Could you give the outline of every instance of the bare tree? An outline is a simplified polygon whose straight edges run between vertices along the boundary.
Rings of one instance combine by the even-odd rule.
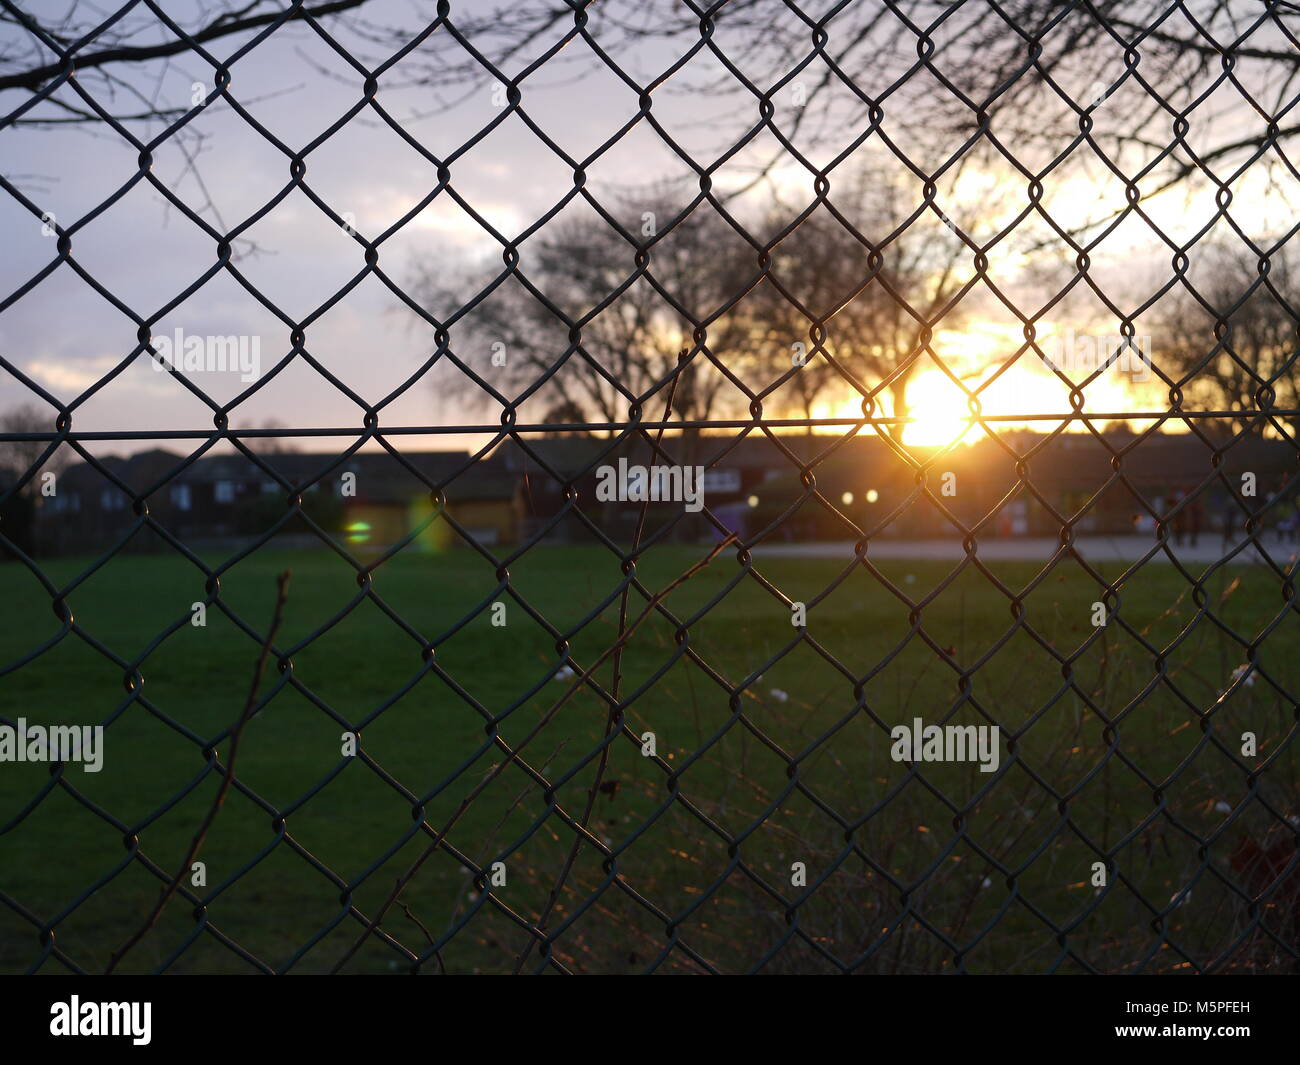
[[[1280,247],[1265,258],[1246,250],[1221,243],[1207,247],[1196,260],[1182,288],[1164,303],[1156,340],[1156,362],[1181,390],[1186,408],[1218,408],[1238,412],[1257,429],[1296,423],[1293,417],[1278,418],[1267,413],[1270,408],[1293,409],[1300,407],[1300,278],[1292,254]]]
[[[222,60],[197,53],[230,38],[237,42],[284,25],[323,25],[369,0],[335,0],[289,8],[275,0],[195,0],[189,11],[162,21],[149,6],[111,12],[83,0],[69,0],[55,10],[25,11],[16,2],[0,2],[0,129],[10,125],[42,129],[72,128],[92,135],[108,125],[140,130],[141,140],[150,141],[158,130],[170,129],[166,142],[180,156],[179,169],[169,184],[174,192],[190,177],[197,195],[190,205],[198,215],[210,215],[222,231],[230,229],[212,197],[201,160],[211,135],[190,119],[202,106],[226,107],[213,64]],[[188,92],[181,98],[174,97],[173,63],[180,58],[195,60]],[[241,235],[232,242],[237,259],[262,250],[256,242]],[[36,175],[5,174],[15,186],[42,180]],[[194,97],[194,85],[209,87],[202,99]],[[5,90],[30,94],[25,98],[4,95]],[[264,97],[241,98],[244,107]],[[71,58],[65,62],[60,53],[71,50]]]
[[[777,136],[733,162],[753,168],[750,188],[800,151],[882,143],[897,159],[897,170],[932,186],[952,178],[954,161],[969,160],[1031,186],[1044,174],[1093,165],[1141,176],[1138,201],[1195,176],[1228,186],[1245,167],[1284,168],[1300,127],[1294,119],[1300,63],[1300,10],[1294,2],[1191,0],[1172,9],[1164,0],[1004,0],[900,0],[890,3],[725,1],[702,16],[681,0],[608,0],[533,6],[491,2],[452,11],[444,26],[437,3],[417,0],[397,14],[363,0],[331,0],[287,8],[276,0],[202,0],[168,27],[150,7],[106,14],[82,0],[37,13],[3,0],[0,15],[0,93],[7,91],[4,124],[44,126],[176,122],[194,111],[194,101],[163,98],[167,64],[186,56],[213,73],[194,47],[236,46],[282,26],[334,39],[372,70],[415,42],[419,44],[379,77],[382,89],[418,87],[432,115],[492,82],[517,79],[543,54],[547,72],[565,68],[576,77],[612,64],[634,81],[690,44],[718,62],[685,67],[652,89],[655,96],[682,92],[725,104]],[[558,401],[621,418],[629,402],[670,377],[682,346],[689,350],[675,403],[686,417],[747,401],[718,352],[754,359],[791,330],[801,337],[812,320],[827,321],[837,359],[811,363],[791,384],[804,410],[837,383],[858,391],[888,380],[894,414],[905,413],[907,381],[929,317],[943,311],[953,278],[940,263],[913,258],[899,240],[883,261],[863,265],[857,248],[831,253],[843,235],[816,212],[782,245],[751,303],[770,297],[795,254],[820,263],[800,283],[812,301],[783,319],[773,301],[765,314],[729,306],[717,284],[754,284],[755,269],[744,248],[720,264],[690,265],[691,227],[679,226],[680,258],[666,239],[656,247],[652,275],[673,279],[693,300],[664,300],[649,278],[639,278],[583,329],[583,343],[547,381]],[[558,346],[547,330],[594,309],[584,296],[612,291],[627,279],[626,241],[606,227],[578,228],[544,239],[539,276],[562,280],[555,258],[573,259],[572,285],[552,297],[557,316],[513,277],[504,284],[534,298],[489,301],[525,314],[499,316],[495,334],[516,353],[514,386],[552,370],[569,337]],[[1078,211],[1045,239],[1059,248],[1133,206],[1126,200],[1090,218]],[[1226,395],[1262,387],[1270,373],[1237,375],[1230,356],[1206,366]],[[840,301],[842,263],[851,261],[868,288],[848,302]],[[709,205],[723,210],[746,192],[742,186]],[[531,71],[518,82],[523,107],[537,75]],[[909,292],[892,302],[874,298],[893,284]],[[696,248],[712,242],[701,210]],[[846,183],[838,164],[828,172],[837,193]],[[703,321],[709,338],[696,346],[692,333]],[[1293,388],[1287,366],[1274,388]],[[182,148],[195,175],[196,149]],[[203,136],[185,124],[175,136]]]
[[[760,348],[788,355],[780,369],[804,363],[789,379],[796,401],[786,404],[810,420],[819,401],[861,399],[872,393],[872,413],[908,417],[907,386],[919,366],[924,364],[929,333],[940,318],[950,328],[959,324],[961,313],[945,307],[960,286],[960,264],[973,256],[954,220],[911,204],[883,165],[862,165],[843,174],[828,198],[792,219],[793,212],[778,202],[771,206],[767,231],[778,231],[800,222],[774,249],[771,270],[748,300],[748,314]]]
[[[134,102],[124,110],[110,109],[111,118],[123,123],[181,117],[194,105],[169,107],[150,97],[136,78],[146,64],[184,54],[224,38],[299,21],[324,19],[362,6],[369,0],[336,0],[290,8],[271,0],[197,0],[188,16],[177,17],[157,42],[137,43],[142,32],[159,26],[159,18],[148,8],[126,13],[108,11],[80,0],[72,0],[56,12],[27,13],[17,4],[6,2],[0,12],[0,24],[15,28],[0,43],[0,90],[25,89],[37,92],[66,75],[66,65],[55,52],[76,46],[73,59],[78,81],[106,92],[110,101],[123,97]],[[83,106],[47,97],[62,117],[18,116],[14,124],[47,125],[103,121],[102,115],[88,102]],[[148,72],[156,76],[163,67],[155,64]]]
[[[6,489],[27,478],[27,482],[22,491],[26,494],[39,494],[39,474],[43,472],[59,472],[67,465],[68,449],[63,446],[52,446],[50,442],[40,439],[0,439],[0,481]],[[18,406],[0,414],[0,437],[48,433],[54,430],[54,417],[52,413],[44,413],[31,403]]]
[[[0,543],[0,553],[9,554],[11,545],[29,556],[36,551],[36,511],[42,501],[43,473],[57,473],[65,465],[67,448],[39,439],[4,439],[4,437],[51,432],[53,415],[43,413],[32,404],[24,404],[0,415],[0,534],[5,538]]]
[[[931,332],[940,319],[951,328],[962,316],[949,304],[962,282],[960,263],[973,257],[955,222],[910,201],[882,167],[860,164],[847,171],[830,196],[800,208],[773,201],[735,227],[708,201],[683,218],[667,200],[623,205],[621,213],[642,223],[642,230],[622,232],[597,215],[544,228],[521,258],[518,276],[498,268],[450,278],[426,262],[414,284],[423,305],[455,311],[503,275],[503,282],[452,327],[451,351],[473,372],[442,380],[458,401],[492,405],[490,388],[513,405],[537,396],[549,412],[564,411],[573,420],[624,421],[635,402],[648,417],[650,399],[675,378],[674,414],[685,420],[748,417],[756,400],[766,416],[813,418],[816,405],[874,397],[873,414],[907,418],[907,383],[925,359]],[[648,253],[644,272],[636,266],[641,246]],[[662,236],[651,236],[648,227],[665,226]]]
[[[1248,0],[1193,0],[1172,10],[1166,0],[1005,0],[1001,3],[903,0],[890,4],[806,0],[797,6],[761,0],[731,0],[708,10],[708,50],[726,58],[728,70],[699,76],[684,72],[656,90],[735,99],[737,109],[752,115],[762,95],[797,89],[807,103],[787,111],[779,124],[789,137],[824,142],[887,119],[894,141],[938,147],[944,152],[975,133],[967,147],[995,160],[1012,144],[1018,153],[1038,144],[1044,161],[1073,141],[1109,154],[1137,151],[1156,168],[1141,187],[1144,198],[1199,171],[1259,157],[1266,166],[1286,165],[1281,150],[1300,133],[1300,122],[1270,122],[1265,115],[1292,113],[1300,61],[1300,10],[1295,3]],[[434,0],[413,0],[411,13],[397,19],[366,0],[334,0],[288,8],[276,0],[200,0],[154,41],[140,42],[159,22],[150,9],[108,14],[82,0],[70,0],[56,13],[33,13],[5,1],[0,22],[13,28],[0,42],[0,89],[43,90],[66,77],[66,65],[54,51],[75,46],[76,79],[110,100],[131,101],[109,112],[122,123],[179,118],[193,105],[159,100],[160,72],[170,59],[229,38],[243,39],[281,24],[323,27],[373,69],[418,39],[420,46],[383,77],[385,88],[418,87],[436,114],[479,89],[499,72],[510,78],[549,50],[548,71],[564,65],[577,75],[598,65],[666,54],[702,36],[700,11],[677,0],[581,0],[537,6],[490,2],[450,14],[456,35],[443,28]],[[102,121],[90,102],[48,96],[45,107],[10,116],[13,123],[52,125]],[[1170,135],[1171,116],[1192,111],[1200,136]],[[1202,106],[1209,87],[1228,81],[1227,56],[1232,56],[1231,91]],[[758,167],[766,174],[785,147]],[[471,40],[486,64],[459,40]]]
[[[702,75],[683,71],[655,91],[734,101],[735,112],[750,117],[769,99],[784,142],[755,164],[755,182],[788,157],[786,143],[839,144],[846,134],[878,126],[933,173],[957,154],[979,155],[986,165],[1058,169],[1062,149],[1079,148],[1071,161],[1108,166],[1127,159],[1144,172],[1141,200],[1199,173],[1233,175],[1244,161],[1286,170],[1285,148],[1300,136],[1300,121],[1271,121],[1269,116],[1293,115],[1300,64],[1300,6],[1293,2],[1190,0],[1173,8],[1164,0],[1003,0],[899,0],[890,4],[807,0],[797,4],[733,0],[707,9],[707,51],[726,60]],[[702,36],[700,10],[679,0],[604,0],[530,8],[507,2],[456,18],[494,66],[510,77],[549,47],[557,50],[549,65],[567,64],[575,74],[609,62],[636,69],[651,57],[683,51]],[[457,101],[497,77],[448,34],[433,33],[413,63],[403,65],[402,83]],[[375,60],[407,40],[409,29],[358,20],[359,37],[379,48]],[[1101,226],[1106,216],[1073,224],[1076,233]],[[1180,134],[1175,116],[1186,114],[1190,132]],[[797,92],[799,106],[781,105]]]
[[[739,299],[761,274],[757,251],[707,203],[674,223],[679,210],[663,200],[624,206],[633,227],[620,230],[598,215],[558,221],[542,229],[524,249],[517,272],[489,268],[467,276],[442,277],[427,263],[418,271],[414,287],[424,305],[456,309],[503,274],[500,285],[452,326],[452,350],[483,383],[461,373],[445,383],[461,402],[493,403],[488,387],[514,405],[534,400],[548,411],[586,412],[587,418],[620,423],[638,403],[649,421],[651,400],[675,380],[674,415],[683,420],[709,419],[722,410],[744,409],[745,395],[734,383],[755,360]],[[636,264],[640,245],[648,248],[644,270]],[[662,237],[650,232],[663,225]]]

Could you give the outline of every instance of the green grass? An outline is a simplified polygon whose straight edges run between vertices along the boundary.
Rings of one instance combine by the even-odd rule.
[[[1220,960],[1244,929],[1241,907],[1200,857],[1230,877],[1229,854],[1243,832],[1261,838],[1276,820],[1253,800],[1229,827],[1218,804],[1248,801],[1248,776],[1206,739],[1196,712],[1212,707],[1247,653],[1210,618],[1259,643],[1255,660],[1283,692],[1300,691],[1300,640],[1276,578],[1255,567],[1215,574],[1196,592],[1172,566],[1148,566],[1123,586],[1120,618],[1168,654],[1159,661],[1115,624],[1099,636],[1089,622],[1098,584],[1072,561],[1035,582],[1037,563],[996,564],[991,571],[1022,599],[1016,606],[976,569],[934,562],[880,562],[878,572],[914,601],[932,594],[914,634],[907,606],[867,569],[818,560],[759,560],[753,569],[790,599],[808,602],[808,634],[842,669],[796,638],[788,607],[724,551],[662,600],[686,631],[654,611],[637,626],[621,659],[625,728],[610,749],[588,831],[616,855],[614,884],[595,846],[583,847],[548,920],[555,963],[579,971],[696,970],[696,955],[719,969],[833,970],[828,954],[871,971],[948,971],[960,957],[970,971],[1179,969]],[[224,936],[275,970],[328,971],[360,935],[347,903],[371,916],[429,844],[420,824],[447,835],[406,886],[381,927],[414,955],[458,925],[428,969],[508,971],[530,938],[515,921],[537,922],[575,837],[563,817],[580,818],[597,767],[606,706],[591,690],[549,678],[560,661],[554,638],[499,586],[492,567],[470,551],[401,555],[374,572],[373,590],[418,638],[363,597],[353,569],[333,554],[261,551],[221,574],[220,601],[259,633],[270,621],[277,572],[293,570],[279,650],[291,652],[291,671],[268,668],[261,693],[274,696],[244,731],[237,781],[203,846],[205,913],[180,896],[122,964],[123,971],[253,972]],[[203,573],[175,555],[120,555],[78,583],[90,560],[45,562],[42,569],[67,594],[78,628],[126,663],[126,669],[72,633],[2,680],[1,712],[33,722],[110,723],[102,773],[71,767],[26,817],[19,815],[49,782],[48,766],[0,764],[0,972],[64,969],[15,905],[56,926],[53,944],[74,964],[97,971],[149,912],[161,888],[140,857],[172,875],[219,786],[201,751],[239,718],[259,645],[213,605],[202,629],[188,624],[191,603],[205,598]],[[618,625],[619,560],[597,547],[538,547],[510,567],[510,588],[571,640],[573,658],[609,690]],[[1259,735],[1260,794],[1283,814],[1296,813],[1295,705],[1262,677],[1216,706],[1211,731],[1234,754],[1246,729]],[[915,718],[978,724],[981,712],[1021,737],[996,778],[967,765],[924,765],[918,774],[890,759],[887,727]],[[14,663],[60,632],[48,594],[23,566],[0,565],[0,662]],[[658,592],[707,555],[706,547],[656,547],[636,567],[644,587]],[[409,964],[400,949],[371,937],[344,968],[382,972]],[[817,887],[789,925],[790,864],[799,860]],[[484,898],[465,869],[504,860],[508,881]],[[1116,875],[1100,895],[1088,883],[1096,855],[1085,839],[1114,854]],[[360,725],[364,753],[383,773],[341,755],[341,732]],[[632,736],[655,732],[659,758],[644,758]],[[1066,672],[1038,640],[1067,656],[1094,640]],[[484,603],[507,602],[507,625],[494,628]],[[1147,905],[1169,911],[1163,943]],[[1100,715],[1120,718],[1110,750]],[[645,598],[632,594],[629,625],[643,615]],[[1191,900],[1171,910],[1170,899],[1191,885]],[[533,732],[516,763],[504,755]],[[1020,610],[1038,639],[1013,623]],[[1063,946],[1049,924],[1071,928]]]

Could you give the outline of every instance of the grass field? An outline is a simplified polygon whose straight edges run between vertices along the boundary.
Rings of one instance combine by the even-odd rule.
[[[1179,970],[1220,962],[1246,928],[1228,857],[1243,834],[1262,839],[1278,825],[1231,756],[1256,769],[1258,794],[1283,816],[1298,813],[1295,691],[1300,690],[1300,630],[1275,577],[1260,567],[1217,572],[1196,590],[1172,566],[1148,566],[1122,585],[1118,618],[1167,654],[1157,659],[1115,621],[1100,633],[1090,624],[1098,584],[1069,559],[1041,577],[1038,563],[992,565],[1007,595],[976,569],[935,562],[851,564],[758,556],[751,572],[724,550],[661,600],[682,627],[653,610],[635,628],[621,660],[625,732],[612,740],[583,846],[544,924],[554,939],[549,958],[532,949],[524,968],[555,964],[574,971],[828,970],[838,961],[873,972],[975,971]],[[424,971],[511,971],[561,874],[599,764],[607,703],[576,679],[556,680],[557,642],[499,583],[491,565],[467,550],[397,557],[374,572],[371,590],[405,627],[366,595],[350,565],[332,554],[262,551],[221,573],[220,602],[259,633],[266,630],[280,570],[293,571],[279,649],[292,668],[268,667],[261,693],[271,699],[244,731],[233,790],[202,846],[204,910],[179,896],[120,968],[179,972],[328,971],[345,956],[371,918],[438,832],[444,845],[419,866],[373,936],[344,964],[344,971],[403,971],[417,955]],[[201,750],[239,718],[259,646],[214,604],[203,628],[189,625],[191,603],[206,598],[204,573],[177,555],[119,555],[78,583],[90,559],[44,562],[44,573],[67,594],[77,627],[126,666],[70,633],[0,681],[0,714],[42,723],[108,723],[103,771],[69,766],[53,787],[47,766],[0,763],[0,971],[59,971],[69,962],[96,971],[149,913],[162,884],[145,863],[174,874],[219,785]],[[598,547],[536,547],[510,566],[510,590],[571,640],[572,661],[610,691],[618,620],[619,559]],[[1016,738],[995,775],[967,764],[909,766],[890,759],[890,725],[994,720]],[[61,631],[49,595],[24,567],[0,565],[0,662],[15,663]],[[704,559],[710,549],[677,545],[650,550],[635,571],[645,588],[659,592]],[[1257,676],[1212,708],[1248,654],[1220,625],[1257,642]],[[468,869],[503,861],[507,882],[483,894]],[[798,640],[788,605],[763,585],[808,605],[808,640]],[[1090,886],[1098,849],[1115,859],[1107,888]],[[342,756],[341,733],[359,727],[363,757]],[[1240,735],[1256,732],[1260,753],[1240,758]],[[654,732],[658,757],[643,757],[636,736]],[[21,909],[56,927],[46,944]],[[793,862],[806,863],[809,888],[791,886]],[[643,618],[645,597],[632,593],[628,626]],[[493,601],[506,602],[506,625],[491,625]],[[914,628],[904,597],[925,602]]]

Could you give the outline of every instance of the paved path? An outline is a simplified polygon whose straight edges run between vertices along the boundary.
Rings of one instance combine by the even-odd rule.
[[[915,559],[960,560],[966,554],[958,539],[913,540],[881,537],[870,544],[868,556],[877,559]],[[1088,536],[1077,538],[1074,545],[1081,556],[1092,562],[1132,562],[1144,557],[1155,543],[1151,536],[1131,535],[1114,537]],[[990,538],[978,540],[977,557],[989,560],[1046,561],[1059,549],[1058,541],[1050,538]],[[847,562],[853,555],[853,542],[775,543],[759,545],[754,552],[755,558],[796,557],[842,559]],[[1196,546],[1171,544],[1170,550],[1185,565],[1217,562],[1233,548],[1225,549],[1219,535],[1201,535]],[[1276,564],[1284,566],[1294,561],[1300,546],[1292,542],[1282,542],[1271,531],[1263,539],[1263,547]],[[1264,563],[1257,549],[1252,545],[1244,548],[1233,560],[1233,564]],[[1151,562],[1170,563],[1169,554],[1162,549],[1152,556]]]

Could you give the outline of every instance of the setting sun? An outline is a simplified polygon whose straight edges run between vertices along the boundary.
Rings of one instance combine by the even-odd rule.
[[[918,376],[908,389],[908,399],[910,414],[913,419],[903,430],[903,441],[909,445],[941,447],[956,443],[968,435],[972,426],[966,419],[971,415],[971,408],[964,392],[940,371],[928,371]]]
[[[905,394],[910,421],[901,434],[905,444],[924,447],[942,447],[975,442],[984,435],[978,423],[972,423],[969,395],[978,391],[979,414],[1001,419],[988,425],[1000,428],[1032,427],[1044,432],[1056,426],[1049,420],[1018,422],[1014,416],[1029,413],[1067,416],[1071,413],[1070,388],[1031,351],[981,389],[981,385],[994,377],[1003,359],[1010,358],[1019,345],[1013,329],[989,322],[976,323],[965,331],[939,331],[933,350],[963,383],[959,385],[931,361],[914,371]],[[1140,409],[1144,391],[1155,384],[1137,385],[1116,370],[1109,370],[1085,385],[1085,412],[1120,413]],[[843,404],[840,416],[853,417],[860,413],[860,400]],[[1082,386],[1087,373],[1067,374]],[[1101,430],[1109,423],[1105,418],[1092,423]],[[1055,333],[1054,325],[1044,332]],[[1077,423],[1067,429],[1079,430]]]

